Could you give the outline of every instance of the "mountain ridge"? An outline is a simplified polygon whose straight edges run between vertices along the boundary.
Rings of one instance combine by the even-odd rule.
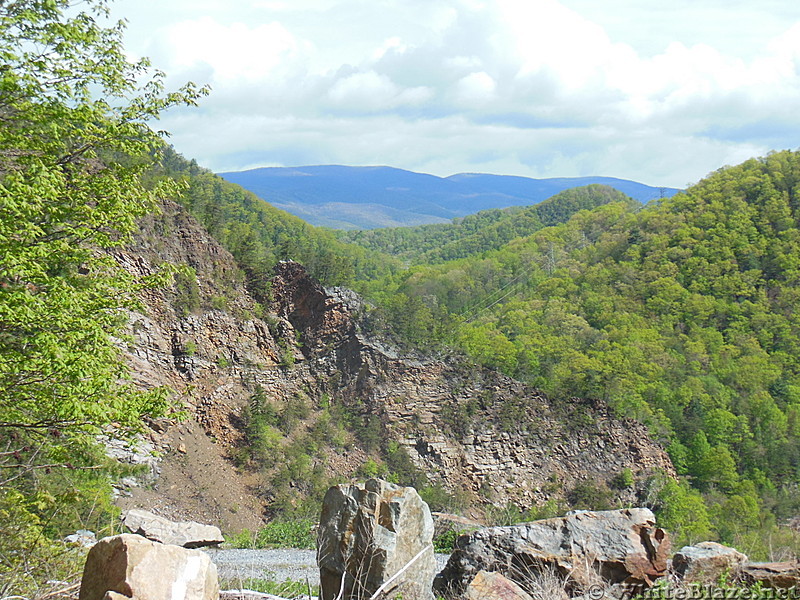
[[[314,165],[297,167],[264,167],[243,171],[218,173],[221,177],[250,191],[274,206],[304,219],[311,224],[339,229],[365,229],[441,223],[489,209],[536,204],[566,189],[593,184],[608,185],[643,203],[677,193],[677,188],[656,187],[629,180],[603,176],[547,178],[537,179],[519,176],[476,173],[461,173],[443,177],[384,166]]]

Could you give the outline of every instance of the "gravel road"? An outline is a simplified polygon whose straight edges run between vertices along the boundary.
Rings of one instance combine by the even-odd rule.
[[[212,560],[216,564],[221,583],[235,587],[241,582],[251,578],[272,580],[280,582],[288,580],[297,581],[308,581],[312,585],[319,585],[319,571],[316,564],[316,553],[312,550],[281,549],[271,550],[226,549],[206,549]],[[448,558],[448,554],[436,554],[438,570],[443,568]]]

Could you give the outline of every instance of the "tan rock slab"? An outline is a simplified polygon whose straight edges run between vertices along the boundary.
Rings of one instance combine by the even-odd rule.
[[[181,546],[188,548],[195,548],[220,544],[225,541],[219,528],[215,526],[202,524],[193,521],[175,522],[145,510],[133,509],[123,512],[123,523],[131,533],[137,534],[154,541]]]
[[[493,572],[482,571],[481,569],[467,588],[465,596],[467,600],[532,600],[531,596],[527,593],[519,586],[499,573]]]
[[[101,539],[89,552],[82,577],[79,600],[121,600],[119,595],[137,600],[218,600],[219,590],[216,567],[205,552],[155,542],[134,534],[123,534]]]

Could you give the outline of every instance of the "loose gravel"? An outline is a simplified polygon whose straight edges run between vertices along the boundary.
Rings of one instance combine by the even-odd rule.
[[[316,564],[316,552],[312,550],[284,549],[264,550],[239,549],[205,549],[215,564],[222,584],[232,587],[237,587],[249,579],[261,579],[282,582],[287,580],[307,582],[312,586],[319,585],[319,570]],[[437,570],[443,569],[449,555],[445,554],[436,554]]]
[[[316,562],[316,553],[312,550],[283,549],[267,550],[234,549],[211,549],[206,550],[217,567],[219,578],[223,584],[235,587],[249,579],[261,579],[282,582],[287,580],[304,582],[307,580],[312,586],[319,585],[319,572]]]

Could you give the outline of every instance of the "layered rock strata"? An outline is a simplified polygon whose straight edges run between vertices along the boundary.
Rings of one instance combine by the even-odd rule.
[[[500,506],[515,503],[523,508],[565,498],[577,485],[595,485],[604,488],[625,469],[640,483],[656,472],[675,475],[668,457],[639,422],[615,418],[603,402],[572,399],[553,401],[531,387],[458,358],[434,358],[401,353],[386,342],[364,334],[359,324],[364,304],[349,290],[324,288],[294,262],[277,264],[272,285],[273,302],[262,306],[249,295],[233,258],[176,204],[165,203],[162,215],[146,220],[134,244],[116,258],[135,275],[151,275],[165,262],[189,265],[195,273],[179,277],[173,288],[145,293],[143,312],[130,314],[130,341],[123,344],[136,381],[143,386],[167,385],[179,394],[193,419],[181,425],[154,423],[150,441],[154,454],[165,455],[156,495],[136,490],[132,499],[122,499],[123,508],[145,507],[174,520],[196,519],[217,523],[226,531],[260,526],[264,498],[253,492],[257,483],[237,474],[229,458],[244,441],[242,413],[258,388],[278,407],[302,399],[317,411],[324,401],[341,404],[364,421],[378,422],[382,444],[396,441],[418,469],[446,490]],[[325,466],[328,476],[347,479],[367,456],[357,445],[345,452],[332,453]],[[637,486],[612,490],[618,501],[636,503]]]

